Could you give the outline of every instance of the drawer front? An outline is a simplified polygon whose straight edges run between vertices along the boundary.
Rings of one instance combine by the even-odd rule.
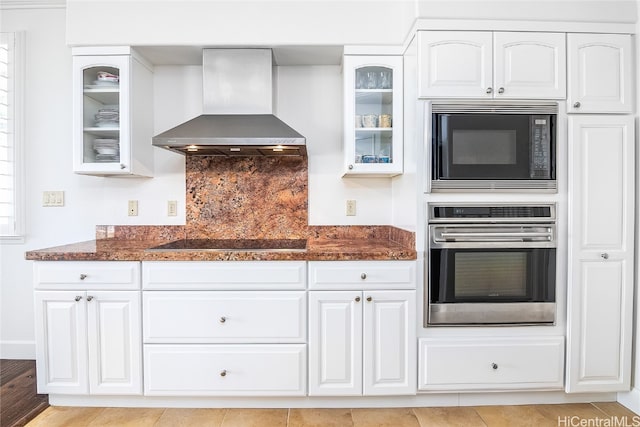
[[[143,289],[172,290],[302,290],[306,288],[306,261],[224,261],[202,262],[195,261],[177,262],[148,261],[142,263],[143,273]]]
[[[34,281],[36,289],[67,290],[76,288],[85,290],[140,290],[140,263],[132,261],[39,261],[34,263]]]
[[[309,288],[316,290],[348,290],[371,289],[416,289],[415,269],[416,261],[317,261],[309,263]]]
[[[304,396],[306,391],[306,346],[302,344],[293,345],[283,344],[267,345],[145,345],[144,354],[145,386],[145,395],[152,396]]]
[[[144,329],[144,342],[149,343],[280,343],[306,342],[306,293],[302,291],[291,292],[285,291],[270,291],[266,292],[246,291],[237,292],[225,291],[187,291],[183,292],[165,291],[145,291],[143,297]]]
[[[420,339],[419,390],[443,391],[513,389],[559,389],[563,388],[564,344],[564,337],[541,337],[530,339],[509,338],[465,339],[446,340],[438,339]]]

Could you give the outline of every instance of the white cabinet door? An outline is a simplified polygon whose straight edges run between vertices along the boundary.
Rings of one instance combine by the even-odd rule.
[[[313,396],[326,395],[362,395],[362,299],[361,292],[351,291],[314,291],[309,293],[309,311],[310,315],[309,328],[309,395]]]
[[[496,98],[511,98],[564,99],[566,95],[566,46],[564,33],[506,32],[494,32],[494,82],[493,87]]]
[[[416,368],[416,336],[415,291],[375,291],[363,293],[364,299],[363,356],[364,378],[364,395],[414,394],[416,390],[417,373]]]
[[[422,97],[473,98],[492,98],[493,94],[492,82],[493,78],[492,62],[493,52],[491,32],[435,31],[419,31],[418,35],[419,65],[418,96]]]
[[[89,385],[91,394],[142,394],[142,363],[141,312],[140,291],[128,291],[112,292],[102,291],[96,292],[88,291],[87,296],[88,324]]]
[[[583,34],[569,34],[567,39],[568,49],[568,71],[569,87],[567,104],[569,113],[631,113],[633,105],[632,84],[632,60],[631,35]]]
[[[403,173],[403,56],[394,56],[344,55],[344,176],[393,176]]]
[[[570,220],[569,260],[567,373],[566,390],[572,392],[628,391],[630,386],[632,323],[633,315],[634,211],[634,122],[632,116],[574,116],[569,118],[569,194]]]
[[[35,308],[37,356],[36,355],[38,393],[45,393],[84,394],[88,392],[88,387],[86,327],[86,305],[84,292],[68,291],[35,291]]]

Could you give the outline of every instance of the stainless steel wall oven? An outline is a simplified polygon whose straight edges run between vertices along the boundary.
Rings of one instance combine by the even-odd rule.
[[[528,324],[554,324],[556,311],[556,217],[554,204],[538,205],[447,205],[431,204],[429,208],[429,216],[427,262],[428,267],[425,311],[426,325],[493,325]]]

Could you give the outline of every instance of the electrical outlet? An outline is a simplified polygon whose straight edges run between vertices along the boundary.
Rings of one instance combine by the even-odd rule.
[[[128,216],[138,216],[138,201],[136,200],[129,200],[128,203]]]
[[[170,216],[177,216],[177,201],[173,200],[171,200],[167,202],[167,215]]]
[[[42,207],[60,207],[64,206],[64,191],[44,191],[42,199]]]
[[[346,215],[349,216],[355,216],[356,214],[356,201],[354,200],[347,200],[346,203]]]

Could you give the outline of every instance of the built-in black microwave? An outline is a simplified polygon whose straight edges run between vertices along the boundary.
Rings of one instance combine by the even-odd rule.
[[[432,133],[431,156],[432,161],[431,192],[457,191],[528,190],[547,192],[557,192],[556,168],[556,137],[557,103],[545,103],[535,104],[490,102],[474,104],[473,103],[432,103]]]

